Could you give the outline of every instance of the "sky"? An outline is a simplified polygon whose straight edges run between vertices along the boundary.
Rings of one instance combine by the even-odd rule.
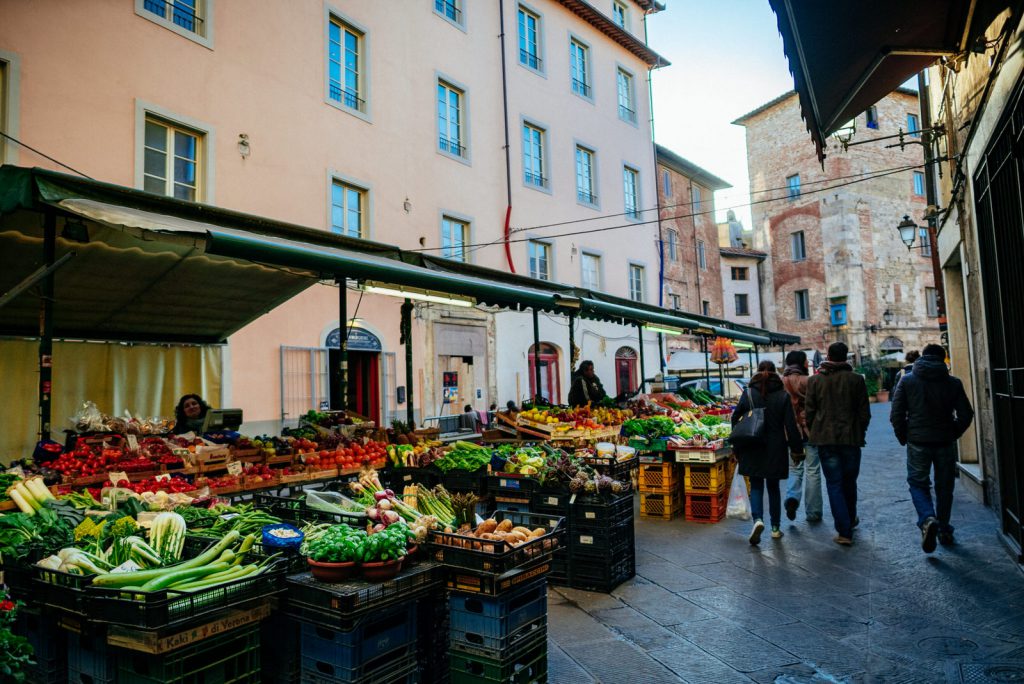
[[[734,205],[737,216],[749,230],[751,224],[749,207],[744,206],[749,200],[744,129],[729,122],[794,88],[774,14],[767,0],[665,0],[666,10],[648,18],[648,44],[673,64],[654,72],[653,83],[655,137],[657,142],[731,184],[733,188],[716,192],[717,219],[724,222],[726,210]]]

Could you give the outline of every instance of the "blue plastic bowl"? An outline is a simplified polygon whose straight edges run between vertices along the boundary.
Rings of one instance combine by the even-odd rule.
[[[300,547],[304,539],[304,533],[293,525],[282,523],[277,524],[267,525],[262,528],[262,544],[265,549],[269,548],[286,549],[296,549]],[[284,538],[274,536],[271,532],[280,529],[286,529],[296,532],[299,536]]]

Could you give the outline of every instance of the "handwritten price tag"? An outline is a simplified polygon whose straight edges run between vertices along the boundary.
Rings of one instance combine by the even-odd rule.
[[[230,475],[237,476],[242,474],[243,470],[243,466],[242,462],[238,461],[232,461],[227,464],[227,471]]]
[[[129,479],[126,473],[122,471],[114,471],[108,473],[108,479],[112,484],[117,485],[121,482],[128,482]]]
[[[171,481],[171,473],[163,473],[155,476],[155,480],[159,482],[164,481]]]
[[[135,451],[139,450],[139,444],[137,436],[133,434],[128,434],[127,439],[128,445],[130,450]]]

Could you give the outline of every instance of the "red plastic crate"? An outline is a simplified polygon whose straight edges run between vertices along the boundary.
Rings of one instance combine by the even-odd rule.
[[[728,500],[728,488],[714,494],[696,494],[686,493],[685,498],[685,513],[686,519],[693,522],[708,523],[714,523],[720,521],[725,517]]]

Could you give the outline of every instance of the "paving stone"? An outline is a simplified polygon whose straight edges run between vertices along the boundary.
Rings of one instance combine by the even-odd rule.
[[[713,581],[689,571],[677,564],[662,560],[657,562],[638,565],[637,572],[640,576],[659,585],[669,591],[677,593],[716,585]]]
[[[612,594],[631,607],[643,613],[660,625],[670,625],[713,618],[714,614],[686,599],[642,578],[637,578],[636,582],[628,586],[621,586]]]
[[[549,638],[548,643],[548,681],[561,684],[589,684],[595,681],[593,677],[569,656]]]
[[[558,643],[563,646],[574,643],[592,641],[608,640],[615,637],[607,628],[586,612],[574,606],[568,605],[549,606],[548,613],[548,631],[552,638]]]
[[[718,619],[673,626],[672,629],[697,646],[740,672],[752,672],[766,667],[786,665],[798,662],[799,658],[770,643],[737,624],[718,617]]]
[[[677,684],[683,680],[670,670],[635,646],[624,641],[612,641],[571,644],[565,648],[566,652],[592,675],[596,681],[611,684]]]
[[[615,633],[646,650],[651,650],[668,648],[681,641],[680,637],[673,632],[660,625],[649,617],[630,607],[623,607],[607,610],[599,611],[593,615],[598,620],[607,626]]]
[[[707,610],[749,628],[790,623],[797,619],[763,604],[753,599],[733,591],[729,587],[718,586],[710,588],[690,591],[683,594],[686,599]]]
[[[668,649],[650,651],[649,655],[662,663],[685,681],[692,684],[749,684],[752,680],[691,643],[685,641]]]
[[[581,609],[588,612],[619,607],[623,605],[619,599],[611,595],[597,592],[592,592],[564,587],[559,587],[555,590],[567,603],[577,606]]]

